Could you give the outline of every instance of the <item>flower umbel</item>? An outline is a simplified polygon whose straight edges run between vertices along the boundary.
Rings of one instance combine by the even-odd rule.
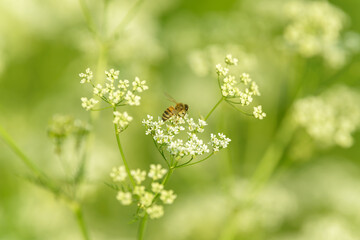
[[[261,112],[261,113],[255,115],[255,114],[246,113],[246,111],[243,111],[236,107],[236,105],[247,106],[251,104],[254,100],[254,96],[260,96],[259,88],[256,82],[252,80],[248,73],[242,73],[237,80],[236,75],[231,74],[231,70],[230,67],[237,65],[238,60],[232,57],[232,55],[228,54],[225,59],[226,68],[220,65],[222,64],[216,64],[216,72],[218,76],[218,82],[223,100],[230,104],[240,111],[250,116],[254,116],[256,118],[262,119],[267,114]]]
[[[145,212],[149,214],[150,218],[154,219],[162,217],[164,213],[164,209],[161,203],[166,204],[172,204],[176,197],[176,195],[173,190],[164,190],[164,185],[158,182],[154,181],[163,179],[167,171],[159,164],[155,165],[151,163],[150,168],[148,174],[146,171],[138,169],[134,170],[131,170],[131,174],[138,185],[131,187],[125,182],[127,178],[126,172],[124,166],[114,167],[110,175],[114,183],[120,183],[121,187],[115,189],[121,189],[117,194],[116,198],[123,205],[129,205],[135,202],[140,210],[137,211],[139,215],[143,214]],[[144,183],[146,176],[148,176],[148,179],[152,181],[150,185]],[[161,201],[158,201],[159,197]]]

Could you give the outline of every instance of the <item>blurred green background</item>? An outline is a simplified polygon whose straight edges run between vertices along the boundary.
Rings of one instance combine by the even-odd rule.
[[[47,126],[54,114],[65,114],[87,121],[90,115],[81,108],[80,97],[91,97],[91,89],[80,85],[78,74],[88,67],[93,69],[98,82],[105,81],[100,73],[109,68],[120,69],[120,78],[133,79],[134,75],[146,80],[150,89],[143,94],[140,107],[125,108],[135,120],[121,136],[125,153],[132,168],[148,168],[150,163],[164,163],[154,147],[150,137],[145,135],[141,121],[148,114],[158,116],[170,105],[163,92],[190,106],[189,114],[193,117],[205,116],[220,97],[216,80],[215,67],[229,52],[239,59],[239,71],[249,73],[258,84],[262,94],[255,102],[262,105],[267,117],[261,121],[242,115],[224,103],[209,119],[207,132],[223,132],[233,140],[228,149],[199,165],[177,170],[168,185],[178,194],[175,204],[165,207],[165,217],[148,223],[146,239],[270,239],[274,240],[297,239],[336,239],[347,240],[360,239],[360,134],[358,130],[360,126],[360,81],[360,39],[360,2],[355,0],[329,1],[301,1],[307,13],[313,2],[330,3],[331,11],[320,8],[318,29],[312,30],[319,39],[327,32],[320,27],[341,28],[333,37],[335,54],[326,48],[311,55],[299,52],[295,43],[288,41],[284,32],[302,18],[292,18],[291,8],[286,6],[291,1],[269,0],[205,0],[171,0],[136,1],[94,0],[84,1],[92,23],[88,24],[79,1],[0,0],[0,125],[10,134],[21,149],[47,174],[56,178],[66,175],[54,153],[54,146],[47,136]],[[82,239],[71,211],[50,193],[25,179],[29,171],[4,142],[0,140],[0,239]],[[93,124],[93,138],[86,170],[86,180],[81,189],[85,218],[92,239],[135,239],[137,223],[130,223],[135,207],[124,207],[116,200],[114,191],[105,185],[112,167],[121,164],[113,132],[111,111],[101,111]],[[321,99],[334,111],[334,125],[346,122],[351,135],[332,141],[333,136],[309,131],[313,121],[321,120],[327,124],[327,115],[321,115],[323,110],[311,105],[303,114],[312,116],[320,111],[320,116],[308,121],[289,117],[299,99],[308,99],[309,95]],[[245,190],[254,178],[260,181],[262,186],[252,205],[241,208]],[[261,171],[256,170],[264,156],[269,156],[270,165],[274,162],[274,169]],[[105,48],[102,44],[115,33],[119,36]],[[289,135],[285,126],[298,123],[296,130]],[[340,27],[329,23],[338,18],[339,14]],[[336,89],[346,89],[341,93],[336,93]],[[89,29],[96,29],[96,36]],[[305,34],[300,30],[295,35]]]

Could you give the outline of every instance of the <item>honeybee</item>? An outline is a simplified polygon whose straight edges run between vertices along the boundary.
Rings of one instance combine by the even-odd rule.
[[[164,112],[162,115],[162,119],[163,121],[167,121],[170,118],[175,115],[180,117],[184,117],[189,108],[189,107],[187,104],[179,103],[170,96],[167,93],[166,95],[169,100],[175,103],[175,107],[173,106],[168,107]]]

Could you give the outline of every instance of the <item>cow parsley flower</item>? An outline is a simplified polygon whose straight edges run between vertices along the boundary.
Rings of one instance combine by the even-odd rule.
[[[173,190],[162,190],[161,193],[160,199],[166,204],[172,204],[175,199],[176,199],[177,195],[175,194],[174,194]]]
[[[137,184],[141,184],[141,182],[145,180],[146,176],[146,171],[142,171],[139,169],[135,170],[131,170],[131,172],[130,172]]]
[[[226,148],[231,140],[232,139],[227,138],[224,134],[220,133],[217,134],[219,135],[211,134],[211,141],[210,143],[213,148],[213,151],[216,152],[220,151],[221,149]]]
[[[225,63],[228,65],[237,65],[238,63],[238,59],[236,58],[232,58],[234,57],[230,54],[227,54],[225,58]]]
[[[147,208],[146,212],[148,213],[150,218],[152,219],[156,219],[162,217],[164,214],[163,206],[159,205],[154,205],[152,206],[148,208]]]
[[[129,185],[130,181],[123,166],[113,168],[110,174],[113,181],[116,185],[120,184],[120,187],[112,187],[115,189],[121,189],[117,194],[116,198],[119,200],[122,205],[129,205],[133,203],[137,205],[138,209],[137,213],[142,217],[145,211],[149,214],[150,218],[160,218],[164,213],[164,208],[159,204],[172,204],[176,197],[176,195],[173,190],[165,190],[163,184],[153,180],[162,180],[164,184],[164,177],[167,172],[160,164],[151,164],[149,174],[142,170],[138,169],[130,171],[137,185],[133,186]],[[151,184],[147,184],[146,175],[151,180]]]
[[[125,129],[132,120],[133,118],[130,116],[129,116],[127,112],[119,113],[121,112],[115,111],[114,113],[113,111],[114,117],[113,123],[116,124],[117,128],[117,132],[119,133]]]
[[[103,84],[97,84],[95,85],[92,81],[93,76],[91,71],[87,68],[86,73],[80,73],[81,83],[89,83],[93,88],[93,94],[101,99],[108,104],[114,107],[126,105],[136,106],[140,105],[141,96],[136,95],[148,89],[148,87],[145,80],[140,80],[137,76],[131,84],[133,88],[130,88],[130,84],[129,80],[123,80],[119,79],[120,71],[112,69],[105,71],[105,76],[107,81]],[[85,109],[84,105],[87,107],[90,104],[82,104]],[[87,110],[91,110],[93,108],[86,108]]]
[[[154,193],[158,193],[162,191],[164,188],[165,187],[161,184],[157,182],[153,182],[151,185],[151,188]]]
[[[161,151],[166,151],[177,160],[187,157],[194,158],[202,155],[207,154],[214,150],[211,144],[207,144],[204,140],[200,139],[198,135],[204,132],[204,128],[207,124],[204,120],[200,119],[196,121],[192,118],[190,118],[186,115],[182,118],[175,116],[164,122],[160,117],[155,122],[152,116],[148,115],[142,122],[146,129],[146,135],[151,135],[154,140],[159,146]],[[187,134],[181,134],[185,132]],[[226,145],[224,148],[228,146]]]
[[[160,164],[155,165],[153,164],[150,165],[150,169],[148,175],[148,176],[154,180],[154,181],[159,179],[164,178],[162,177],[166,174],[167,170],[163,168],[162,167]]]
[[[226,76],[229,71],[229,69],[225,67],[222,67],[221,64],[217,64],[216,67],[216,71],[219,76]]]
[[[260,105],[256,107],[254,107],[254,109],[253,114],[255,118],[257,118],[261,120],[265,117],[266,117],[266,112],[265,114],[262,110],[262,106]]]
[[[124,166],[119,166],[121,167],[115,167],[113,168],[111,173],[110,174],[110,175],[114,182],[121,182],[125,180],[127,176],[127,174]]]
[[[92,98],[89,99],[85,97],[82,97],[81,99],[82,103],[82,107],[87,111],[93,109],[94,107],[99,101]]]
[[[332,67],[341,67],[346,61],[347,56],[349,52],[346,46],[346,41],[341,38],[341,34],[345,27],[346,21],[346,14],[339,8],[326,1],[290,1],[284,5],[285,9],[285,14],[287,15],[289,24],[285,28],[283,36],[285,41],[290,48],[297,52],[302,56],[306,58],[316,56],[320,56]]]
[[[359,104],[353,104],[360,102],[360,93],[344,86],[334,86],[318,96],[311,96],[298,100],[294,105],[294,112],[293,114],[294,120],[297,124],[305,129],[308,134],[318,142],[325,146],[338,145],[345,148],[352,146],[354,140],[352,136],[353,133],[360,128],[360,109]]]
[[[145,193],[141,195],[140,199],[139,203],[140,201],[140,203],[143,207],[147,207],[151,205],[154,198],[154,195],[152,193],[146,192]]]
[[[231,74],[232,72],[231,67],[237,64],[228,64],[231,62],[228,56],[225,58],[225,62],[229,68],[223,68],[220,64],[216,65],[216,70],[218,77],[218,82],[223,100],[237,108],[235,105],[247,106],[251,104],[254,100],[254,96],[260,96],[259,88],[256,82],[252,80],[248,73],[242,73],[237,82],[235,75]],[[248,115],[253,115],[245,111],[244,112]],[[258,118],[258,114],[255,115],[255,117]],[[261,119],[265,116],[261,115],[263,117],[259,119]]]
[[[116,198],[124,205],[130,205],[132,202],[132,194],[129,192],[127,192],[119,191]]]
[[[80,82],[82,84],[86,83],[90,83],[93,77],[93,74],[91,70],[89,69],[91,68],[87,68],[85,71],[85,73],[80,73],[79,76],[80,77],[82,78]]]

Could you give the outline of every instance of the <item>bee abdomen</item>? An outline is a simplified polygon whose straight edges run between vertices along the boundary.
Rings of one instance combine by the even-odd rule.
[[[162,120],[165,121],[167,120],[175,114],[175,110],[174,107],[171,106],[165,110],[162,116]]]

